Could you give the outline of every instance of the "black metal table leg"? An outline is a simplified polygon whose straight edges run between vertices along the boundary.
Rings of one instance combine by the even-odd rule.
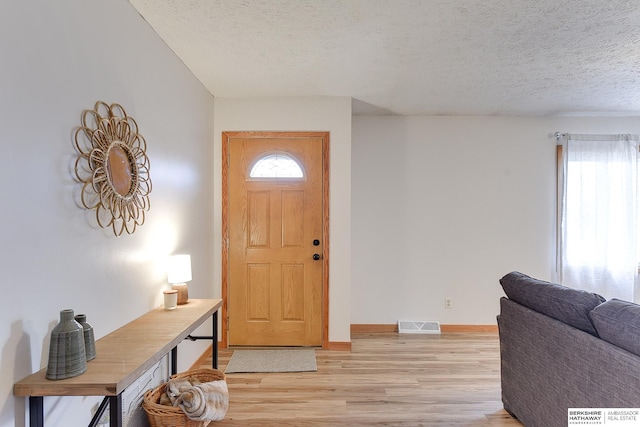
[[[123,421],[122,412],[123,408],[122,401],[122,394],[115,396],[110,396],[109,399],[110,423],[110,427],[122,427]]]
[[[211,336],[198,336],[188,335],[186,338],[192,341],[196,341],[202,339],[212,340],[212,367],[217,370],[218,364],[218,315],[217,317],[218,310],[212,314],[212,326],[213,330]]]
[[[212,318],[213,327],[212,330],[212,367],[217,370],[218,364],[218,313],[217,311],[213,313]]]
[[[177,351],[178,349],[176,345],[171,351],[171,360],[170,371],[170,375],[175,375],[177,372]]]
[[[102,401],[92,419],[88,427],[97,427],[98,424],[102,418],[106,410],[109,406],[109,397],[104,397],[103,401]]]
[[[43,396],[29,396],[29,423],[30,427],[44,427],[44,413]]]

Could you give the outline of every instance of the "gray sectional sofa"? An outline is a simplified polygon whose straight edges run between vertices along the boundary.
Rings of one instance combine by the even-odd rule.
[[[507,297],[501,298],[498,322],[500,343],[502,399],[504,408],[528,427],[568,426],[568,408],[640,408],[640,305],[615,299],[607,301],[599,295],[535,279],[518,272],[511,272],[499,280]]]

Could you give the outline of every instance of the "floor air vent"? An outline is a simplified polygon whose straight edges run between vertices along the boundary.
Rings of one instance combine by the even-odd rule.
[[[398,321],[398,333],[409,333],[432,334],[441,334],[440,326],[439,322],[433,321]]]

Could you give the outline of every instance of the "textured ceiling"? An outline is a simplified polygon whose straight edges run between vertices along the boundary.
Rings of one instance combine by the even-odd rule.
[[[640,0],[239,0],[129,0],[142,16],[215,97],[342,96],[353,97],[353,114],[444,115],[640,115]]]

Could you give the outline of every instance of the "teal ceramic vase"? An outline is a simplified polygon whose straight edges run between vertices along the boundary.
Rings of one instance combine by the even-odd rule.
[[[74,318],[74,311],[70,309],[65,309],[60,312],[60,321],[54,328],[51,333],[48,365],[46,373],[46,378],[52,380],[59,380],[74,377],[84,373],[87,369],[83,327]]]
[[[87,361],[93,360],[96,356],[95,342],[94,333],[93,327],[86,321],[86,314],[79,314],[75,316],[75,320],[82,326],[85,346],[86,360]]]

